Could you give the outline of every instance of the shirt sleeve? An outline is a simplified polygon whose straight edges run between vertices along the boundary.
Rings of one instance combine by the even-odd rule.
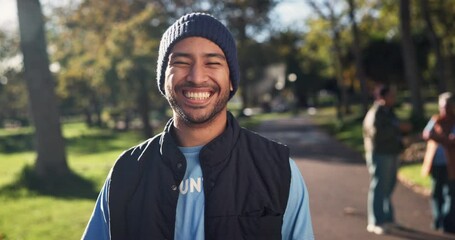
[[[302,240],[314,240],[314,236],[313,231],[309,206],[309,198],[307,189],[303,178],[295,162],[290,158],[291,177],[290,192],[289,196],[286,210],[284,216],[282,231],[282,239],[287,240],[293,240],[297,239]]]
[[[431,132],[433,129],[435,124],[435,120],[432,118],[431,118],[426,125],[423,131],[424,133],[427,132]]]
[[[110,182],[110,178],[109,176],[100,192],[95,205],[93,212],[83,235],[81,239],[84,240],[110,240],[109,221],[108,193]]]

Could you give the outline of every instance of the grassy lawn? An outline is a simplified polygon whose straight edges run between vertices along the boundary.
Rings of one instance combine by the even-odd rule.
[[[361,113],[359,106],[353,106],[352,110],[353,114],[345,117],[343,123],[342,123],[336,119],[336,113],[333,107],[318,109],[317,113],[311,117],[313,121],[327,131],[331,135],[335,137],[342,142],[356,150],[362,153],[364,152],[363,146],[362,129],[362,119],[359,114],[354,113]],[[400,178],[404,179],[406,183],[414,186],[428,190],[430,187],[430,181],[429,177],[421,177],[420,172],[421,162],[415,162],[408,164],[402,164],[399,170]],[[395,110],[400,119],[407,119],[410,112],[410,106],[403,103],[403,105]],[[425,106],[426,113],[428,117],[437,112],[437,108],[436,104],[432,103]],[[419,134],[422,129],[414,129],[414,134]]]
[[[51,194],[45,192],[35,191],[25,187],[17,182],[25,167],[34,164],[35,154],[32,150],[32,129],[6,130],[0,130],[0,139],[9,139],[10,142],[0,141],[0,146],[13,146],[12,150],[0,152],[0,240],[12,239],[16,240],[25,239],[29,240],[48,239],[80,239],[83,231],[93,208],[97,194],[103,183],[113,163],[122,151],[140,142],[140,134],[133,132],[125,132],[121,133],[103,129],[88,129],[81,123],[71,123],[64,126],[64,132],[67,142],[68,163],[76,178],[76,182],[69,184],[63,194]]]

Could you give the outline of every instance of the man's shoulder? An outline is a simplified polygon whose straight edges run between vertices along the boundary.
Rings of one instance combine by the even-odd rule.
[[[151,148],[155,145],[158,145],[161,137],[162,133],[159,134],[155,136],[144,141],[124,151],[117,160],[116,165],[122,164],[126,164],[130,162],[137,163],[141,158],[144,155],[145,151]]]
[[[285,145],[277,140],[267,137],[264,136],[259,133],[256,132],[245,128],[241,128],[240,133],[244,135],[248,139],[263,143],[272,144],[277,144],[282,146],[286,146]]]
[[[262,145],[265,146],[275,146],[282,149],[289,149],[287,148],[289,147],[282,143],[277,140],[270,138],[264,136],[259,133],[256,132],[245,128],[241,128],[240,132],[241,136],[243,135],[245,139],[252,143],[256,146]]]
[[[146,157],[146,153],[153,151],[154,145],[158,145],[161,134],[155,135],[155,137],[148,139],[141,143],[123,152],[120,156],[116,161],[110,173],[111,177],[111,186],[110,188],[111,190],[113,185],[118,187],[114,189],[128,189],[128,185],[132,182],[137,182],[140,175],[143,169],[144,164]]]

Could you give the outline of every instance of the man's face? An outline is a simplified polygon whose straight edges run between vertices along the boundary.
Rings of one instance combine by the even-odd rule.
[[[169,60],[165,75],[165,93],[170,105],[174,112],[174,116],[179,117],[189,124],[200,124],[209,122],[225,110],[232,87],[229,77],[229,68],[224,54],[219,46],[207,39],[198,37],[190,37],[177,42],[172,49],[169,56]]]
[[[390,89],[390,91],[384,96],[385,104],[386,106],[393,107],[395,105],[396,101],[396,90],[392,89]]]
[[[445,114],[451,116],[451,117],[455,116],[455,102],[449,101],[447,101],[444,105],[443,107],[444,111]]]

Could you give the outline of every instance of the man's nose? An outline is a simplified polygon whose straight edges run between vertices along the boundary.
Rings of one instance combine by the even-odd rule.
[[[192,65],[190,71],[188,75],[187,80],[192,82],[195,83],[201,83],[205,81],[206,81],[207,75],[205,69],[203,65],[199,63],[196,63]]]

